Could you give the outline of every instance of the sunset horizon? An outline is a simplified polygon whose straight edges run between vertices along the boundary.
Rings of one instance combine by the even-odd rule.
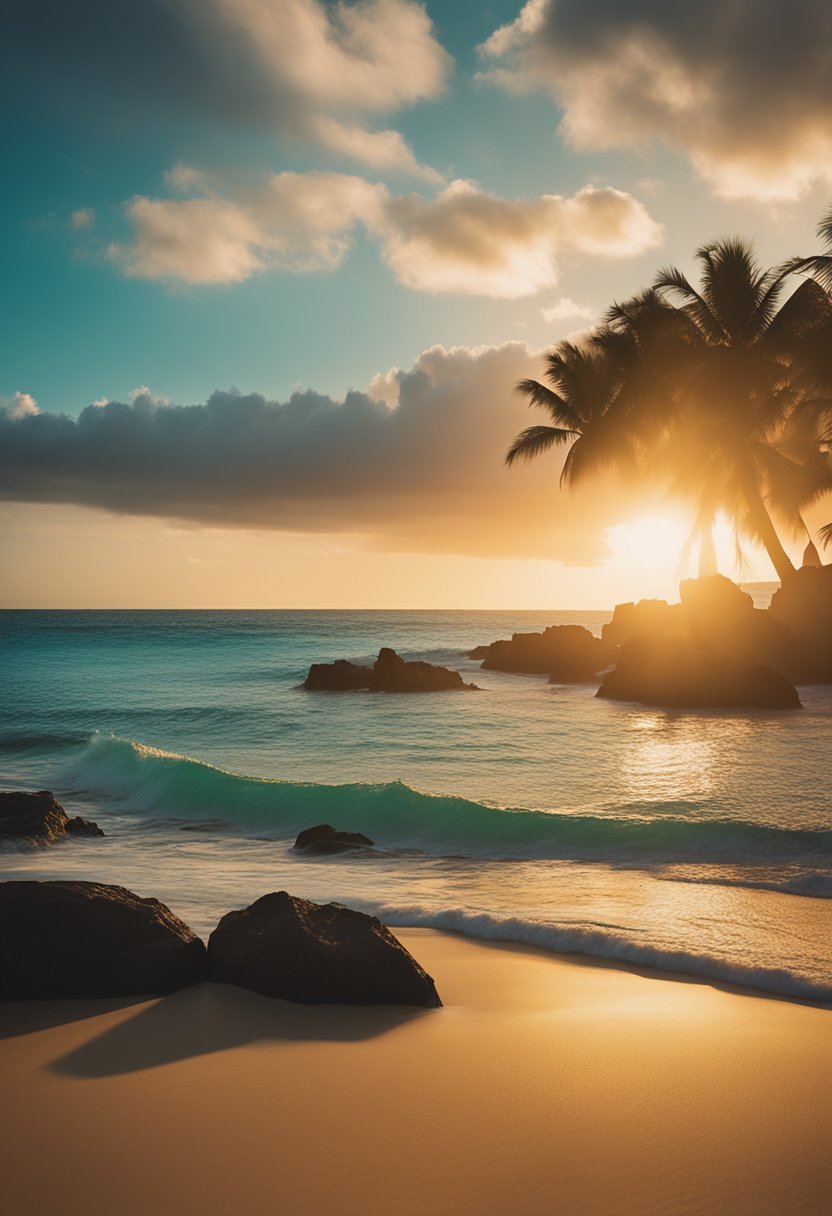
[[[0,329],[0,842],[0,1208],[19,1216],[829,1216],[832,1084],[832,5],[817,0],[190,0],[4,0],[0,22],[4,324]]]

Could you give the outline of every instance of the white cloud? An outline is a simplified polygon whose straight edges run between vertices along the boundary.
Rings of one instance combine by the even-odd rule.
[[[82,230],[91,228],[95,222],[95,211],[91,208],[87,207],[76,210],[70,215],[70,226],[75,230]]]
[[[437,99],[443,92],[454,62],[434,36],[432,23],[423,5],[413,0],[366,0],[331,5],[314,0],[178,0],[201,23],[214,21],[217,45],[230,37],[244,47],[255,73],[241,89],[260,87],[255,103],[265,107],[278,127],[376,169],[396,169],[419,176],[437,177],[436,171],[420,163],[400,131],[370,129],[364,124],[367,117],[393,112],[420,101]]]
[[[832,99],[829,52],[832,41],[832,11],[827,0],[702,0],[696,5],[660,4],[647,0],[529,0],[516,20],[498,29],[480,48],[487,69],[482,75],[515,92],[544,87],[564,110],[561,131],[574,148],[589,151],[637,147],[657,142],[681,149],[720,196],[791,200],[816,183],[832,183]]]
[[[0,414],[8,418],[17,419],[29,416],[34,416],[40,414],[40,409],[36,401],[30,394],[18,391],[11,396],[0,395]]]
[[[583,319],[590,319],[595,315],[595,311],[592,307],[580,304],[568,297],[561,297],[553,305],[540,309],[544,320],[548,323],[564,320]]]
[[[342,173],[284,173],[272,175],[262,187],[226,198],[214,193],[198,199],[133,199],[126,208],[133,230],[130,242],[111,246],[110,255],[130,276],[194,284],[238,282],[268,268],[304,272],[331,270],[343,263],[359,224],[380,247],[382,256],[400,283],[417,291],[473,294],[512,299],[530,295],[557,282],[557,258],[564,253],[614,257],[632,257],[660,243],[662,231],[641,203],[628,194],[609,188],[586,187],[573,196],[545,195],[529,200],[508,200],[486,193],[470,182],[456,181],[431,200],[419,195],[394,196],[380,184]]]

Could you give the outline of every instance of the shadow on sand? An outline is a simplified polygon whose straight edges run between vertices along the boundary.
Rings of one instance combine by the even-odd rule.
[[[140,1071],[260,1041],[333,1042],[359,1041],[377,1037],[434,1011],[403,1007],[312,1006],[292,1004],[226,985],[204,982],[143,1006],[142,1010],[52,1062],[48,1070],[63,1076],[88,1079],[110,1077]]]

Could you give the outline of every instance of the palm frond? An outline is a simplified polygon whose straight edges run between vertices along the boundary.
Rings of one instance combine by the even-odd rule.
[[[514,440],[505,456],[505,463],[508,467],[518,461],[529,461],[557,446],[562,446],[577,438],[577,433],[568,429],[542,426],[533,426],[522,431]]]

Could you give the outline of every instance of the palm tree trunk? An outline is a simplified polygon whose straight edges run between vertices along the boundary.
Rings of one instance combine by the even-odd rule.
[[[782,583],[795,573],[795,567],[782,544],[763,500],[756,487],[746,484],[745,497],[749,520],[771,561]]]
[[[718,569],[715,545],[713,535],[713,526],[702,528],[700,535],[698,575],[700,579],[718,574]]]

